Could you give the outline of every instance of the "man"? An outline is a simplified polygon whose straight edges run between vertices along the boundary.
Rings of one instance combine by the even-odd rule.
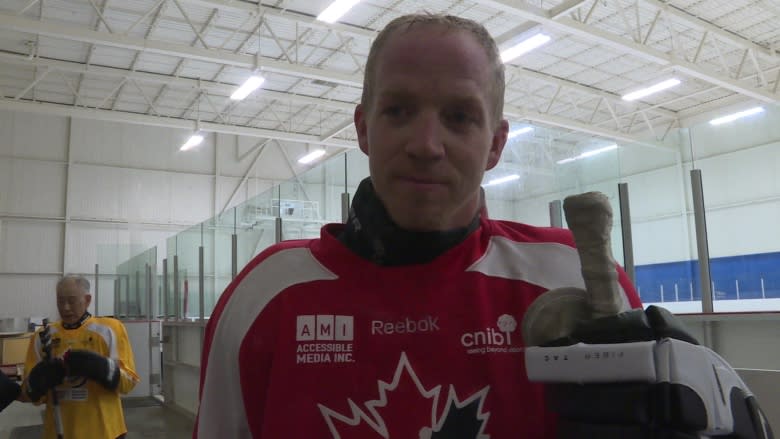
[[[19,385],[14,381],[7,377],[4,373],[0,372],[0,412],[3,410],[15,400],[18,399],[21,390]]]
[[[451,16],[411,15],[393,20],[374,40],[366,66],[363,94],[354,116],[361,150],[369,156],[370,177],[359,184],[347,224],[325,225],[320,239],[284,242],[267,249],[249,263],[221,297],[207,328],[201,367],[201,399],[194,438],[270,439],[281,438],[464,438],[554,438],[558,418],[545,407],[544,386],[528,382],[519,323],[531,303],[546,291],[562,287],[584,287],[580,263],[569,231],[489,220],[481,207],[480,186],[484,172],[497,164],[507,138],[508,124],[503,118],[504,73],[496,45],[486,30],[475,22]],[[642,305],[624,272],[618,269],[624,311]]]
[[[23,387],[30,400],[35,403],[47,403],[44,438],[56,438],[56,430],[51,392],[56,391],[58,398],[58,409],[61,415],[64,438],[84,438],[107,439],[123,438],[127,430],[124,419],[120,395],[128,393],[140,380],[134,370],[134,358],[125,327],[117,319],[93,316],[87,311],[91,300],[89,280],[81,276],[69,275],[58,281],[56,288],[57,308],[62,321],[49,325],[47,333],[42,334],[40,329],[31,340],[25,366],[26,374]],[[46,344],[51,350],[49,359],[45,352]]]
[[[222,296],[208,327],[202,364],[201,402],[195,438],[348,438],[495,437],[539,438],[552,436],[554,417],[544,409],[542,385],[529,383],[525,376],[519,322],[527,306],[544,291],[562,286],[581,285],[577,255],[569,232],[490,220],[479,214],[482,174],[497,164],[508,135],[508,122],[502,118],[504,86],[503,66],[491,36],[479,24],[455,17],[419,15],[403,17],[389,24],[375,41],[368,59],[362,100],[354,112],[360,147],[369,157],[371,177],[362,182],[355,196],[348,225],[326,225],[319,240],[286,242],[266,250],[248,265]],[[639,306],[638,298],[621,271],[627,306]]]

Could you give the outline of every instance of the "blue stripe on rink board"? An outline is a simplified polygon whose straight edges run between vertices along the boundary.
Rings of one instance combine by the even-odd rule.
[[[780,298],[780,252],[765,253],[716,258],[711,259],[710,266],[716,300],[756,299],[767,298]],[[675,262],[641,265],[636,266],[636,282],[642,301],[646,303],[700,300],[699,261],[680,261]]]

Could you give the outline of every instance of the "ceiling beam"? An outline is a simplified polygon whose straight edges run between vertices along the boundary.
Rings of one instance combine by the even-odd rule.
[[[341,33],[359,37],[370,38],[375,38],[378,32],[369,29],[337,23],[329,24],[316,20],[316,17],[288,10],[283,10],[245,1],[229,0],[181,0],[182,3],[187,3],[208,8],[215,8],[227,11],[245,14],[260,14],[266,17],[272,17],[301,23],[305,26],[326,31],[331,30]]]
[[[648,108],[651,106],[645,105],[638,101],[632,103],[628,103],[619,96],[615,94],[563,78],[559,78],[551,75],[538,72],[521,67],[517,67],[510,65],[507,68],[507,72],[516,74],[520,76],[525,76],[537,80],[558,86],[571,89],[582,93],[604,98],[611,102],[627,105],[634,109],[641,111],[645,110],[651,112],[675,119],[677,118],[677,113],[673,111],[662,108]]]
[[[67,72],[114,78],[123,78],[132,79],[138,82],[158,84],[166,84],[171,88],[187,90],[201,90],[210,94],[220,96],[230,96],[240,84],[229,84],[204,80],[200,80],[161,74],[128,70],[117,68],[92,65],[86,65],[81,63],[43,58],[35,58],[31,59],[27,56],[4,53],[0,53],[0,61],[13,64],[46,67]],[[275,91],[262,88],[248,99],[278,100],[309,105],[313,105],[340,110],[351,114],[354,110],[355,104],[347,102],[339,101]]]
[[[626,143],[640,145],[669,150],[670,147],[654,140],[639,137],[613,130],[579,122],[556,116],[544,114],[534,111],[526,111],[518,108],[510,107],[505,107],[505,116],[520,120],[526,120],[539,123],[573,130],[604,138]]]
[[[679,21],[699,30],[708,32],[723,41],[728,42],[742,49],[752,49],[755,53],[774,61],[779,61],[780,57],[777,52],[761,45],[751,40],[726,30],[681,9],[674,5],[658,0],[642,0],[642,2],[662,10]]]
[[[260,59],[259,63],[254,55],[236,54],[225,50],[209,49],[179,44],[96,31],[73,25],[64,24],[47,20],[36,20],[4,14],[0,14],[0,29],[4,29],[62,39],[159,54],[250,69],[260,68],[265,71],[312,79],[318,79],[354,87],[362,87],[363,76],[291,64],[267,58]]]
[[[318,144],[343,148],[357,148],[357,143],[333,138],[321,142],[319,136],[285,132],[241,126],[222,124],[201,121],[199,124],[194,120],[155,116],[120,111],[102,110],[65,105],[24,101],[23,102],[0,99],[0,110],[25,112],[97,120],[127,123],[140,125],[166,127],[193,131],[199,128],[203,131],[253,137],[265,138],[298,143]]]
[[[546,27],[566,33],[594,42],[663,66],[669,66],[687,74],[719,86],[765,102],[776,102],[780,100],[780,96],[768,90],[755,87],[748,82],[738,81],[721,75],[709,69],[686,61],[661,51],[592,26],[581,23],[567,17],[553,19],[550,12],[541,8],[514,0],[476,0],[479,4],[491,7],[501,11],[543,24]]]

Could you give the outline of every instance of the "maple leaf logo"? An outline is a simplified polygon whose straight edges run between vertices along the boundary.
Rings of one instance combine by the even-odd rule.
[[[445,405],[441,413],[437,410],[441,389],[440,385],[427,390],[414,371],[405,353],[402,353],[391,382],[378,381],[379,399],[365,402],[362,407],[350,399],[347,400],[351,412],[349,416],[337,412],[321,404],[318,407],[325,420],[334,439],[358,438],[363,439],[445,439],[490,439],[484,432],[490,413],[483,413],[483,404],[489,390],[487,386],[464,400],[460,401],[453,386],[450,386]]]

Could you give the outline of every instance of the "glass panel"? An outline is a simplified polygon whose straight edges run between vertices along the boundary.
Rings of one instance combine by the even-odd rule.
[[[627,145],[621,152],[621,169],[629,190],[634,257],[636,273],[636,286],[644,305],[656,304],[675,312],[693,313],[702,311],[693,216],[690,192],[690,165],[681,161],[679,150],[687,149],[687,130],[672,131],[666,139],[670,149],[654,148],[638,145]]]
[[[178,240],[178,234],[168,238],[166,241],[167,276],[167,293],[164,292],[165,297],[164,299],[166,303],[164,309],[167,319],[171,319],[176,317],[175,297],[175,277],[177,244]]]
[[[157,248],[153,247],[128,259],[117,266],[116,278],[119,287],[117,309],[117,317],[121,318],[142,319],[150,318],[156,311],[154,306],[157,295],[155,287],[157,256]],[[151,283],[147,276],[147,268],[151,274]],[[101,292],[105,286],[100,286]],[[150,300],[150,293],[152,302]]]
[[[569,195],[590,191],[601,191],[609,197],[615,216],[619,212],[617,186],[620,180],[619,148],[614,142],[532,125],[512,123],[510,127],[510,137],[504,149],[501,160],[495,168],[486,172],[483,182],[489,216],[494,219],[507,219],[537,226],[550,226],[549,203],[555,200],[561,200]],[[613,227],[612,239],[613,253],[618,261],[622,262],[622,240],[619,227]]]
[[[256,255],[275,242],[274,221],[278,211],[278,203],[275,203],[278,188],[272,188],[265,192],[236,207],[236,220],[238,260],[237,264],[239,272]]]
[[[202,225],[199,224],[184,231],[177,235],[176,252],[178,257],[179,279],[178,277],[180,294],[179,307],[179,314],[183,319],[193,320],[199,318],[199,247],[203,244]]]
[[[767,105],[765,112],[729,123],[715,126],[705,122],[691,128],[693,162],[696,168],[701,169],[706,216],[715,312],[726,312],[780,310],[780,231],[777,226],[777,219],[780,215],[780,184],[776,173],[780,166],[780,109]]]
[[[237,230],[236,226],[237,216],[237,208],[232,208],[208,222],[213,230],[214,240],[213,251],[206,251],[205,256],[211,267],[213,267],[213,273],[208,270],[209,275],[213,274],[213,280],[207,282],[206,310],[205,315],[209,317],[219,297],[232,280],[232,236]],[[242,268],[239,264],[239,269]]]
[[[362,180],[369,176],[369,165],[368,157],[359,149],[348,150],[346,154],[346,167],[348,192],[350,193],[350,199],[353,198],[359,184]]]

